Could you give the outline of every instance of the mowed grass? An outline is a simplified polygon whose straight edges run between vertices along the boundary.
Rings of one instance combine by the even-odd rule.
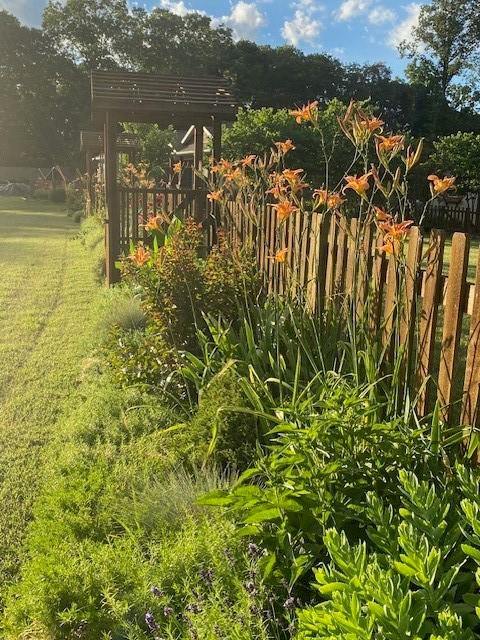
[[[40,486],[48,463],[44,452],[56,429],[56,425],[74,401],[85,360],[95,342],[96,318],[102,294],[92,268],[92,255],[78,238],[79,226],[71,221],[60,206],[33,200],[0,197],[0,363],[0,587],[15,577],[21,560],[23,535],[30,517],[32,504]]]

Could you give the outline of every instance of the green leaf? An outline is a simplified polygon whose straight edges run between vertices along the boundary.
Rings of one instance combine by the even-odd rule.
[[[231,496],[225,491],[219,490],[215,490],[201,496],[197,499],[198,504],[208,506],[227,506],[232,504],[233,500]]]
[[[466,544],[462,544],[461,547],[463,552],[467,555],[474,559],[479,565],[480,563],[480,550],[471,546]]]
[[[266,521],[275,520],[281,517],[281,513],[278,507],[273,507],[270,503],[266,503],[251,510],[249,514],[244,521],[246,523],[258,523]]]

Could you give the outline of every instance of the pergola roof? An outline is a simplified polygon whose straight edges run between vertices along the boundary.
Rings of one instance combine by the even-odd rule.
[[[163,75],[127,72],[115,72],[93,71],[91,77],[92,111],[94,118],[101,118],[108,112],[115,121],[157,122],[164,126],[171,124],[176,127],[190,126],[192,122],[209,124],[213,118],[225,121],[234,120],[239,104],[232,95],[228,81],[222,78],[206,77],[176,77]]]
[[[88,151],[92,153],[102,153],[104,150],[104,134],[100,131],[80,131],[80,142],[81,150]],[[124,152],[135,151],[140,149],[140,142],[137,135],[130,133],[120,133],[117,135],[116,146],[117,151],[121,153]]]

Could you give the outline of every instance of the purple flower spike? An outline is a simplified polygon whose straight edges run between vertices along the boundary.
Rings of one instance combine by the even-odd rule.
[[[154,632],[158,630],[158,626],[152,613],[150,611],[145,614],[145,622],[151,632]]]

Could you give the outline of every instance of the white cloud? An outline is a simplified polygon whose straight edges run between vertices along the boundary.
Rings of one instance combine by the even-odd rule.
[[[281,32],[283,37],[287,43],[297,47],[302,42],[313,42],[317,37],[323,27],[322,22],[313,15],[324,8],[313,0],[301,0],[295,4],[296,8],[291,19],[285,20]]]
[[[44,7],[47,3],[47,0],[0,0],[0,10],[5,10],[14,15],[22,22],[31,26],[39,26],[41,23],[41,19]]]
[[[184,0],[160,0],[160,8],[166,9],[179,16],[184,17],[190,13],[199,13],[204,14],[205,12],[189,8],[185,4]]]
[[[337,15],[337,19],[341,21],[347,21],[358,16],[358,15],[366,12],[369,8],[371,4],[371,0],[344,0],[341,4]]]
[[[405,7],[407,15],[404,20],[399,23],[392,31],[389,38],[389,44],[395,48],[399,46],[402,42],[411,40],[413,29],[417,26],[421,7],[421,5],[416,3],[412,3]]]
[[[394,21],[396,17],[395,12],[391,9],[382,5],[378,5],[371,10],[368,15],[368,19],[371,24],[378,25]]]
[[[233,36],[236,40],[245,39],[249,39],[253,40],[257,34],[259,29],[266,24],[265,16],[258,8],[255,2],[247,2],[240,0],[233,5],[229,15],[218,18],[214,18],[213,24],[223,24],[232,29]]]

